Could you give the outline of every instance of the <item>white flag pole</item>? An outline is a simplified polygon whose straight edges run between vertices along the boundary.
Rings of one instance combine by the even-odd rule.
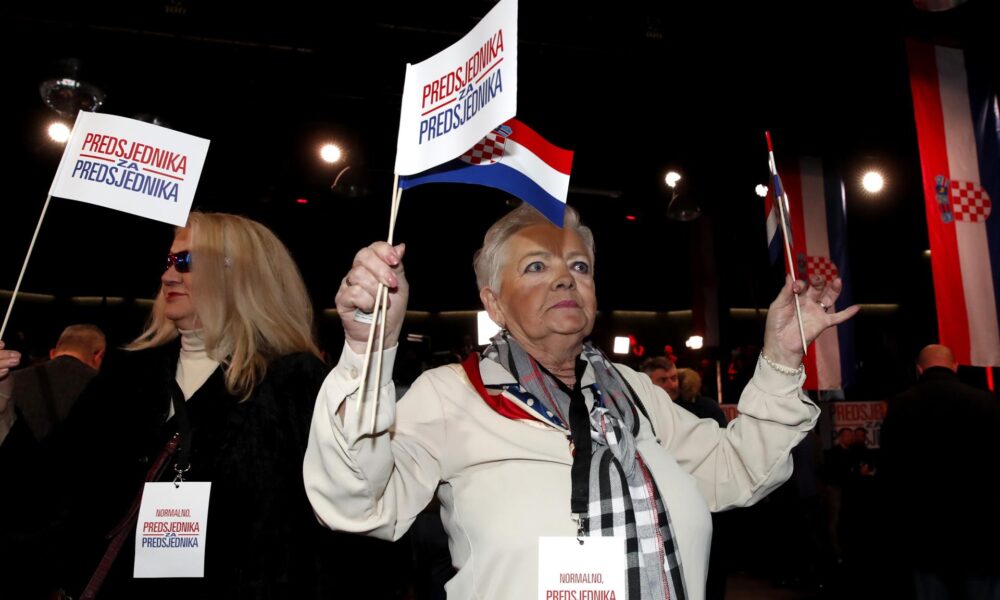
[[[769,165],[772,177],[775,183],[775,188],[774,192],[775,200],[779,204],[778,211],[781,224],[783,240],[788,268],[794,280],[796,279],[795,266],[790,248],[790,225],[786,219],[788,207],[787,195],[782,186],[781,192],[782,197],[778,197],[778,188],[777,184],[779,180],[776,167],[770,133],[766,130],[769,158]],[[807,355],[808,351],[801,314],[801,309],[799,295],[792,293],[795,301],[796,316],[803,348],[803,354]]]
[[[2,324],[0,327],[0,339],[2,339],[5,331],[27,267],[30,258],[52,196],[50,193],[47,197],[30,243],[28,251],[24,261]]]
[[[376,361],[375,382],[376,387],[380,380],[385,337],[385,325],[387,321],[388,297],[388,288],[381,285],[382,299],[381,314],[378,320],[381,324],[379,335],[378,356]],[[402,189],[397,188],[391,210],[390,223],[390,227],[388,237],[388,244],[393,245],[394,229],[398,213],[398,209],[403,191]],[[376,418],[379,398],[376,392],[371,420],[370,431],[371,435],[375,433]]]
[[[367,377],[371,360],[372,350],[376,328],[381,328],[379,351],[379,355],[376,360],[375,403],[373,407],[373,423],[374,421],[374,412],[377,408],[378,388],[378,379],[380,375],[382,358],[382,348],[384,344],[385,310],[385,305],[388,301],[388,290],[381,281],[376,289],[375,302],[371,316],[371,321],[362,370],[360,378],[361,386],[356,403],[356,411],[361,415],[367,385]],[[388,241],[391,246],[395,223],[395,219],[398,202],[397,194],[401,192],[398,187],[399,175],[395,173],[393,182],[389,234]],[[357,313],[354,319],[358,319]]]

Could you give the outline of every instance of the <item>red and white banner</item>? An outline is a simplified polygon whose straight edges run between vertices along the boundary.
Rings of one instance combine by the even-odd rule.
[[[517,115],[517,0],[501,0],[468,34],[447,49],[415,65],[407,65],[400,117],[395,173],[399,175],[411,175],[425,171],[462,155],[498,126]]]
[[[992,198],[1000,197],[1000,167],[997,95],[989,86],[989,74],[982,74],[968,65],[963,50],[910,41],[908,45],[911,85],[920,154],[940,343],[951,348],[959,365],[1000,366],[1000,330],[998,312],[1000,288],[1000,222],[992,214]]]
[[[185,226],[209,146],[209,140],[124,117],[80,111],[49,192],[53,196],[89,203],[179,226]]]
[[[791,250],[797,277],[804,280],[814,275],[821,275],[829,284],[835,277],[841,277],[844,287],[835,307],[839,312],[852,304],[851,282],[847,272],[846,223],[843,187],[839,177],[832,167],[823,164],[819,159],[806,157],[794,162],[781,163],[782,184],[789,203],[790,227],[793,242]],[[828,390],[841,389],[851,384],[855,370],[853,324],[849,322],[825,331],[813,342],[804,360],[807,378],[803,388],[809,390]]]

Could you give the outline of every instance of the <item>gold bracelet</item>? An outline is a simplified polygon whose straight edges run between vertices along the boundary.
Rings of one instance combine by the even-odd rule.
[[[798,368],[793,368],[782,365],[773,361],[769,358],[761,351],[760,358],[774,370],[782,374],[791,376],[801,374],[804,370],[804,365],[800,364]]]

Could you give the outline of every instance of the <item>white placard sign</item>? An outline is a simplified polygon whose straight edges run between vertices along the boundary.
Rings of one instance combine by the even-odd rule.
[[[178,486],[171,482],[147,482],[144,489],[136,529],[134,578],[203,577],[210,487],[211,482],[183,482]]]
[[[205,139],[124,117],[80,111],[49,192],[53,196],[89,203],[179,226],[186,224],[210,142]]]
[[[424,171],[462,155],[496,127],[517,114],[517,0],[501,0],[468,34],[447,49],[420,63],[407,65],[401,109],[395,172],[400,175],[410,175]]]
[[[623,600],[627,599],[625,575],[625,537],[539,537],[538,600]]]

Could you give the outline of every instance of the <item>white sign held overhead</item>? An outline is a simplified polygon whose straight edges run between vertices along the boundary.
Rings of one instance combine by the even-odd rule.
[[[395,171],[398,175],[410,175],[424,171],[461,155],[472,147],[497,126],[516,115],[517,81],[517,0],[501,0],[471,31],[455,44],[434,56],[417,64],[407,66],[402,102]]]
[[[50,190],[49,195],[93,204],[179,226],[186,224],[208,149],[209,140],[119,116],[80,111]]]

